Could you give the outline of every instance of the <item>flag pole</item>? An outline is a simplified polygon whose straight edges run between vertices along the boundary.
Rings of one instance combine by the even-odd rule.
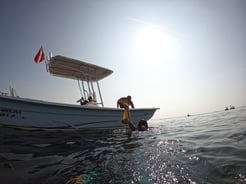
[[[45,61],[46,71],[49,72],[47,65],[49,64],[47,64],[48,60],[48,58],[47,55]]]

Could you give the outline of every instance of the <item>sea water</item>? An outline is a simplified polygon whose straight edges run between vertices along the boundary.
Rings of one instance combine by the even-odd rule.
[[[89,132],[78,130],[57,131],[31,130],[24,130],[2,127],[0,127],[0,184],[36,183],[51,184],[85,183],[98,184],[108,183],[131,184],[137,183],[141,184],[186,183],[198,184],[201,183],[222,184],[237,183],[246,183],[246,107],[241,107],[233,110],[215,112],[185,117],[153,120],[149,121],[150,129],[146,132],[131,132],[127,129],[122,129],[103,131]]]

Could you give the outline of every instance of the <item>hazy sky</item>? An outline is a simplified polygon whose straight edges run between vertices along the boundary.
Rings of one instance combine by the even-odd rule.
[[[112,69],[114,73],[100,83],[105,106],[116,107],[116,102],[119,97],[131,95],[136,107],[161,107],[153,118],[161,118],[208,112],[218,110],[223,110],[225,106],[233,105],[237,107],[246,104],[246,0],[124,0],[120,1],[114,0],[27,0],[1,0],[0,11],[0,50],[1,54],[0,81],[0,91],[8,92],[10,85],[16,89],[19,96],[57,102],[74,103],[81,95],[76,81],[55,77],[46,72],[45,63],[35,64],[33,59],[38,50],[42,45],[46,54],[50,51],[55,55],[61,55],[89,62]]]

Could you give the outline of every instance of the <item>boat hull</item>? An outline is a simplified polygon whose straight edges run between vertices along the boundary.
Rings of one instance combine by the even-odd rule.
[[[16,97],[4,96],[0,96],[0,124],[10,126],[32,128],[90,128],[114,128],[122,126],[121,119],[122,119],[123,109],[112,108],[108,108],[93,106],[85,106],[66,104],[56,103],[30,99]],[[155,112],[158,108],[142,108],[138,109],[130,109],[131,117],[133,122],[137,122],[142,119],[149,120],[153,116]]]

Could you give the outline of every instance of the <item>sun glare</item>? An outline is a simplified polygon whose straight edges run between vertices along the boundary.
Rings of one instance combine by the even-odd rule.
[[[153,27],[149,28],[147,28],[143,30],[137,35],[136,42],[136,53],[138,58],[141,62],[150,63],[156,63],[154,64],[168,62],[173,59],[176,55],[177,49],[177,42],[176,38],[171,35],[167,34],[163,32],[160,29]]]

